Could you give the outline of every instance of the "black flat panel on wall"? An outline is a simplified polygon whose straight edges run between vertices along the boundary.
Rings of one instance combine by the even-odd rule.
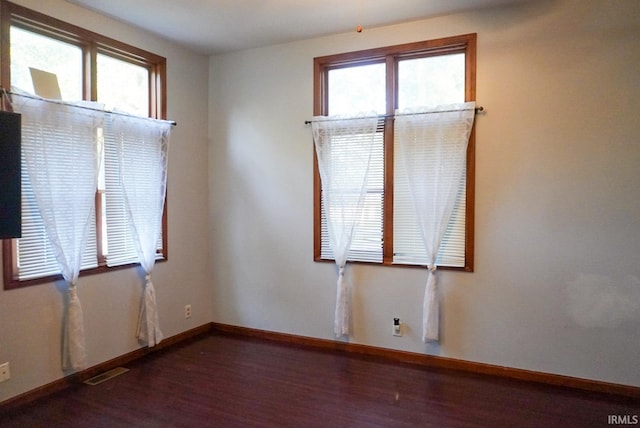
[[[11,238],[21,237],[21,114],[0,111],[0,239]]]

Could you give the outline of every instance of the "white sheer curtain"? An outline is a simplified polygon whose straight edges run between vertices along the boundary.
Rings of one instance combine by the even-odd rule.
[[[121,181],[130,228],[142,268],[146,272],[143,297],[140,311],[137,335],[138,339],[151,347],[160,342],[164,338],[160,328],[154,286],[151,280],[151,274],[155,263],[157,244],[160,235],[166,189],[167,155],[171,125],[165,122],[123,115],[111,115],[111,130],[117,149]]]
[[[13,94],[13,110],[22,114],[22,145],[28,174],[45,227],[46,234],[53,248],[63,276],[68,285],[69,296],[63,328],[63,369],[79,370],[86,367],[86,354],[82,310],[76,287],[89,228],[94,219],[95,199],[99,155],[97,151],[97,128],[102,124],[104,113],[64,104]]]
[[[469,102],[460,104],[443,106],[437,108],[397,112],[395,122],[395,138],[400,150],[398,154],[406,168],[410,188],[428,259],[428,274],[423,304],[423,341],[439,341],[439,316],[440,296],[436,279],[436,261],[441,242],[448,226],[466,165],[466,152],[475,114],[475,103]]]
[[[334,332],[337,337],[349,335],[351,310],[349,282],[345,278],[345,272],[347,257],[354,235],[355,228],[362,216],[373,143],[378,123],[377,117],[373,113],[365,117],[331,117],[317,116],[311,121],[322,187],[322,200],[326,216],[331,248],[338,268],[337,291],[334,325]]]

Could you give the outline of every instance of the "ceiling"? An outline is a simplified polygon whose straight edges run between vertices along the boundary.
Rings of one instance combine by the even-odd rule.
[[[214,54],[287,42],[354,30],[360,23],[364,29],[442,15],[512,3],[521,3],[528,0],[132,0],[66,0],[79,5],[147,30],[204,54]]]

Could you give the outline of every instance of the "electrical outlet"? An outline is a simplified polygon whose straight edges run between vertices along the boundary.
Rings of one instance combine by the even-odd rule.
[[[191,306],[190,304],[186,304],[184,308],[184,314],[185,318],[191,318],[192,313],[191,312]]]
[[[394,318],[393,321],[393,328],[392,332],[393,336],[396,336],[401,337],[402,335],[401,327],[401,323],[399,318]]]
[[[7,363],[0,364],[0,382],[2,382],[6,381],[10,379],[10,369],[9,362],[5,362]]]

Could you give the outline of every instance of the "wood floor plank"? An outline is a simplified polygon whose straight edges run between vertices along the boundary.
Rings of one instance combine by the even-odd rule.
[[[256,339],[213,334],[144,358],[128,365],[129,371],[99,385],[79,385],[0,415],[0,426],[7,427],[427,427],[589,427],[609,426],[609,415],[640,415],[640,403],[636,399],[533,384],[521,381],[393,363],[336,352],[312,350]]]

